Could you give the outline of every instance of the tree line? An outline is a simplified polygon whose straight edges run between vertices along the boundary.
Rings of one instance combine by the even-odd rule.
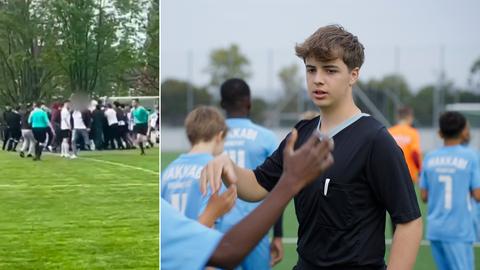
[[[471,68],[469,89],[463,89],[456,86],[450,80],[441,84],[435,83],[423,86],[417,91],[413,91],[404,77],[399,74],[389,74],[380,79],[360,80],[357,85],[366,95],[390,123],[394,123],[396,110],[399,106],[409,106],[413,108],[416,117],[415,126],[426,127],[432,126],[434,110],[435,92],[440,96],[441,105],[459,102],[480,102],[480,58],[474,61]],[[250,68],[250,62],[237,45],[233,44],[226,48],[221,48],[212,50],[209,57],[209,63],[205,70],[210,76],[211,80],[207,85],[201,86],[195,85],[191,82],[169,78],[163,80],[161,86],[161,103],[162,123],[170,125],[182,125],[187,112],[197,105],[202,104],[217,105],[216,94],[222,81],[232,77],[244,78],[248,81],[251,75]],[[272,102],[258,98],[254,99],[252,118],[259,123],[264,123],[270,112],[278,108],[282,104],[278,113],[293,114],[315,108],[311,103],[306,93],[301,72],[297,64],[291,64],[280,69],[277,75],[283,91],[282,96]],[[360,102],[357,102],[363,111],[369,112],[369,108]]]
[[[82,93],[92,97],[133,94],[138,95],[158,95],[159,76],[158,71],[159,25],[158,0],[1,0],[0,5],[0,105],[54,100],[67,98],[73,93]]]

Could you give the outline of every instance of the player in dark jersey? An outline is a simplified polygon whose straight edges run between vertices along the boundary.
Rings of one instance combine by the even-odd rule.
[[[335,163],[311,184],[303,189],[295,198],[295,208],[299,224],[297,245],[298,259],[295,269],[385,269],[385,220],[387,211],[397,225],[393,239],[388,265],[393,269],[413,269],[422,234],[421,216],[411,178],[402,152],[384,126],[372,117],[361,112],[354,102],[352,92],[364,60],[364,47],[355,36],[336,25],[330,25],[319,29],[302,43],[296,46],[296,54],[305,62],[308,92],[310,99],[321,110],[321,117],[299,122],[295,127],[298,132],[298,140],[295,146],[300,148],[314,132],[333,139],[335,146],[333,153]],[[276,185],[284,169],[283,152],[286,142],[285,138],[276,151],[254,170],[243,169],[235,165],[226,154],[218,156],[206,166],[202,174],[201,187],[204,192],[208,183],[215,192],[223,179],[226,185],[236,183],[239,197],[245,200],[256,201],[263,199]]]

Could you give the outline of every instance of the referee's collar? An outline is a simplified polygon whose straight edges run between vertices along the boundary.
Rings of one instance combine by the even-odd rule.
[[[371,115],[364,113],[359,113],[355,115],[346,120],[340,124],[336,126],[327,133],[328,137],[331,138],[332,138],[341,131],[352,124],[358,120],[362,117]],[[320,116],[318,121],[317,128],[318,132],[320,132],[321,116]]]

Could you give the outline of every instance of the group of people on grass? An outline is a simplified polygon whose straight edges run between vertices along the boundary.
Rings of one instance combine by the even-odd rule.
[[[66,100],[62,102],[54,102],[50,108],[41,102],[29,103],[24,106],[6,106],[3,116],[4,125],[2,150],[16,152],[18,144],[22,142],[19,152],[20,157],[31,157],[35,160],[40,159],[41,153],[45,149],[51,152],[59,152],[61,157],[76,158],[80,150],[106,150],[139,148],[142,155],[145,154],[145,149],[159,142],[159,116],[158,105],[154,111],[150,112],[140,104],[139,99],[133,99],[131,105],[122,104],[116,101],[104,105],[95,101],[89,109],[88,104]],[[152,143],[152,137],[157,141]]]

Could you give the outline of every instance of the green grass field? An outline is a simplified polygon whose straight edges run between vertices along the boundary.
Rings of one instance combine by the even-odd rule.
[[[288,243],[284,243],[285,253],[284,260],[273,269],[277,270],[291,270],[297,261],[296,244],[294,240],[297,236],[297,231],[298,225],[294,211],[293,202],[291,202],[288,206],[284,214],[284,238]],[[430,248],[428,245],[422,245],[418,255],[415,267],[416,270],[431,270],[436,269],[433,259],[431,255]],[[172,161],[177,157],[179,153],[173,153],[169,152],[161,154],[161,166],[162,170]],[[475,269],[480,269],[480,248],[476,246],[475,251]],[[391,239],[391,228],[389,222],[386,223],[386,238]],[[426,205],[419,200],[419,202],[423,216],[425,217],[426,213]],[[388,260],[388,251],[391,246],[387,246],[386,260]]]
[[[58,155],[45,154],[40,162],[34,162],[29,158],[22,159],[15,153],[0,151],[0,211],[1,215],[0,230],[0,269],[158,269],[159,265],[159,233],[158,148],[147,151],[147,156],[140,156],[137,151],[121,151],[81,152],[79,158],[74,160],[61,159]]]

